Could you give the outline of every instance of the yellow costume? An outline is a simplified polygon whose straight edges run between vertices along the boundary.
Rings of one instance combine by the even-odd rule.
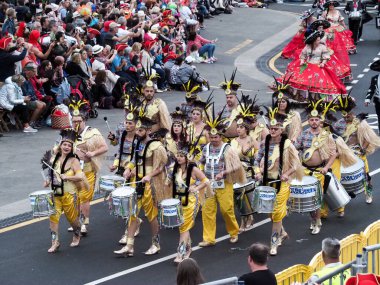
[[[251,137],[258,142],[261,142],[262,140],[262,133],[265,128],[266,130],[266,126],[264,124],[260,123],[252,130],[251,129],[249,133],[250,137]]]
[[[152,128],[153,133],[161,128],[163,128],[169,130],[171,129],[172,124],[169,112],[167,106],[163,100],[159,98],[155,98],[152,102],[148,102],[144,100],[141,106],[141,110],[143,110],[145,116],[151,120],[155,123]]]
[[[252,143],[252,140],[249,148],[243,152],[242,146],[239,143],[237,138],[236,138],[231,141],[231,145],[237,153],[239,157],[239,158],[242,162],[246,175],[247,178],[253,178],[253,162],[254,158],[255,150]]]

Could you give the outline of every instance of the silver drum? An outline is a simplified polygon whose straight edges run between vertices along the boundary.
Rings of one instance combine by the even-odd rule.
[[[290,196],[288,200],[288,208],[293,212],[302,213],[313,212],[321,207],[322,197],[322,192],[320,182],[315,177],[311,176],[304,176],[302,181],[295,180],[291,181],[290,190]]]
[[[124,218],[128,218],[131,216],[136,216],[137,212],[137,197],[135,189],[131,187],[125,186],[124,187],[120,187],[115,190],[111,193],[112,202],[111,207],[112,207],[111,214]]]
[[[259,186],[255,188],[254,197],[254,209],[255,209],[257,213],[273,213],[274,208],[276,200],[276,195],[277,191],[275,188],[267,186]]]
[[[56,213],[54,202],[54,194],[52,190],[39,190],[41,191],[36,191],[30,194],[29,197],[33,213],[33,217],[44,217],[52,215]]]
[[[241,185],[237,183],[233,184],[235,205],[239,211],[241,216],[245,216],[253,214],[255,211],[254,204],[253,206],[254,201],[255,181],[251,181],[246,184],[242,185]]]
[[[345,168],[341,165],[341,183],[347,192],[348,194],[352,193],[356,195],[361,193],[364,192],[366,184],[366,180],[364,167],[364,162],[359,158],[357,158],[357,162],[353,165],[349,167]]]
[[[124,178],[119,176],[113,175],[103,175],[105,176],[101,176],[99,180],[99,191],[104,192],[111,192],[115,190],[117,188],[122,186],[125,180]]]
[[[182,206],[181,201],[178,199],[166,199],[161,201],[159,208],[159,217],[158,222],[159,220],[160,227],[167,228],[173,228],[181,226],[184,222]]]
[[[326,176],[330,176],[330,181],[326,192],[323,196],[324,200],[327,204],[330,210],[334,211],[340,208],[345,206],[349,203],[351,199],[344,188],[341,184],[337,179],[334,174],[330,173],[327,173]]]

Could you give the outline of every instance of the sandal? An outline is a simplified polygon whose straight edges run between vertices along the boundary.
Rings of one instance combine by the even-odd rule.
[[[52,245],[48,250],[49,253],[53,253],[57,252],[60,246],[60,243],[58,241],[54,241],[53,243],[52,241]]]

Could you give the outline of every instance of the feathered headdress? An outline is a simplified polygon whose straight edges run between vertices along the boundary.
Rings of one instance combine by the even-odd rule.
[[[69,109],[72,116],[80,116],[84,119],[87,119],[88,115],[89,107],[88,101],[84,100],[79,100],[71,99],[69,106]]]
[[[202,152],[202,148],[200,144],[199,146],[199,141],[201,136],[199,136],[194,142],[192,137],[190,137],[189,142],[180,142],[178,146],[178,153],[180,153],[186,156],[189,160],[193,160],[196,157]]]
[[[224,80],[226,80],[218,85],[222,86],[220,87],[225,90],[225,94],[228,95],[232,94],[235,95],[238,89],[241,85],[241,84],[234,81],[236,76],[237,68],[235,68],[235,70],[233,72],[229,81],[228,82],[224,74]]]
[[[306,110],[308,114],[308,117],[318,117],[322,118],[322,114],[324,110],[324,106],[323,103],[324,99],[322,99],[316,100],[311,97],[309,97],[308,103],[310,103],[306,106]]]
[[[217,135],[215,134],[223,135],[226,130],[226,119],[221,118],[226,107],[226,104],[223,108],[221,112],[217,115],[215,113],[215,106],[213,102],[212,104],[212,110],[211,114],[206,113],[207,120],[206,121],[206,128],[210,133],[212,135]]]
[[[189,80],[186,84],[182,84],[183,87],[186,93],[185,97],[187,101],[188,100],[194,100],[198,99],[198,97],[197,92],[201,90],[201,86],[199,84],[193,85],[191,80]]]
[[[61,139],[61,143],[66,141],[72,143],[73,145],[77,138],[77,133],[74,129],[70,128],[66,128],[68,129],[62,129],[60,133]]]
[[[338,107],[340,112],[341,110],[342,116],[346,117],[348,113],[350,113],[356,106],[356,104],[354,98],[350,96],[350,92],[347,96],[342,96],[342,95],[338,97]]]
[[[173,124],[176,123],[182,124],[182,125],[186,122],[187,116],[186,114],[181,111],[180,107],[176,107],[175,111],[170,114],[173,120]]]
[[[142,69],[143,71],[141,75],[141,83],[143,87],[154,87],[154,85],[156,81],[159,77],[159,74],[153,70],[149,63],[149,65],[145,68],[143,67]]]
[[[140,107],[139,111],[138,120],[136,124],[136,128],[143,128],[147,129],[152,127],[155,123],[155,122],[146,116],[146,111],[147,105],[145,105],[145,108]]]
[[[41,159],[40,163],[41,161],[42,170],[44,170],[48,168],[48,166],[51,166],[52,151],[51,150],[47,150],[49,151],[46,151]]]
[[[240,125],[242,124],[249,128],[250,128],[250,124],[253,123],[257,115],[260,111],[260,107],[256,105],[257,100],[256,99],[256,95],[253,100],[249,98],[249,95],[244,95],[242,92],[242,97],[239,101],[240,111],[235,120],[237,120],[237,124]]]
[[[209,95],[205,101],[198,99],[194,101],[192,110],[198,110],[202,113],[203,111],[207,112],[207,111],[212,104],[213,100],[213,95],[214,89]]]
[[[330,120],[328,119],[333,117],[328,115],[332,114],[330,113],[332,112],[336,112],[338,107],[338,106],[336,103],[336,99],[333,100],[329,102],[325,102],[321,103],[322,109],[321,115],[321,119],[325,121],[328,120]]]
[[[285,79],[284,77],[284,81],[282,83],[280,82],[274,77],[276,86],[275,85],[274,91],[272,95],[272,103],[273,107],[276,107],[274,103],[279,101],[277,100],[284,99],[286,100],[292,97],[292,94],[290,89],[290,85],[288,84],[292,76],[292,74]]]
[[[283,127],[283,124],[287,116],[283,114],[278,113],[278,107],[274,108],[270,108],[268,109],[268,113],[267,115],[269,119],[269,123],[271,127],[277,126],[279,127]]]
[[[126,116],[126,120],[133,121],[137,121],[137,120],[139,116],[139,107],[140,103],[137,98],[135,98],[129,95],[126,96],[126,97],[124,109],[125,109]]]

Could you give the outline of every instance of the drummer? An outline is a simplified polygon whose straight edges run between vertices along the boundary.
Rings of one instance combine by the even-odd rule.
[[[186,92],[185,97],[186,102],[181,104],[180,110],[186,117],[186,123],[190,122],[192,115],[191,117],[191,112],[194,106],[195,101],[200,99],[197,92],[201,91],[201,86],[197,84],[198,85],[193,86],[193,83],[190,79],[187,84],[183,84],[183,88]]]
[[[222,119],[225,119],[225,122],[227,130],[224,134],[225,138],[230,139],[238,136],[237,131],[235,118],[240,113],[240,108],[237,96],[237,92],[241,84],[234,81],[237,70],[236,68],[231,76],[229,81],[226,80],[220,84],[221,88],[225,91],[226,97],[226,104],[222,111]]]
[[[55,156],[52,161],[52,168],[55,169],[50,171],[49,180],[45,181],[45,187],[51,186],[51,187],[54,192],[54,204],[56,212],[50,216],[50,224],[52,244],[48,251],[50,253],[57,252],[60,246],[59,237],[59,221],[63,211],[66,217],[66,218],[73,228],[73,240],[69,247],[78,247],[80,240],[80,225],[76,201],[77,187],[77,183],[85,181],[85,177],[80,167],[80,163],[73,150],[73,146],[77,135],[74,129],[66,129],[61,131],[61,139]],[[88,191],[84,189],[83,191]]]
[[[272,228],[270,255],[277,255],[278,248],[288,236],[283,226],[282,221],[287,213],[287,208],[286,204],[290,194],[290,180],[294,177],[302,181],[303,169],[298,157],[298,153],[290,140],[286,136],[282,134],[284,130],[283,124],[287,116],[279,114],[276,107],[273,111],[271,108],[269,113],[270,125],[270,134],[266,137],[265,141],[261,143],[260,148],[254,163],[255,167],[255,177],[257,181],[262,181],[262,185],[267,186],[271,186],[277,189],[277,194],[275,204],[271,218],[273,223]]]
[[[307,108],[308,114],[308,123],[310,127],[302,132],[302,133],[295,142],[295,146],[300,152],[302,160],[302,164],[305,168],[305,174],[309,176],[313,176],[318,179],[321,185],[321,189],[325,190],[329,186],[324,184],[325,178],[325,174],[331,169],[336,157],[336,148],[334,140],[330,132],[329,132],[321,128],[321,119],[323,106],[322,103],[323,99],[316,101],[310,100]],[[321,210],[319,209],[310,213],[312,220],[310,228],[313,235],[318,234],[320,231],[322,226],[321,217]]]
[[[239,104],[241,112],[239,114],[236,118],[237,128],[238,137],[233,139],[231,142],[231,145],[238,154],[244,168],[246,175],[247,181],[251,181],[254,180],[254,171],[253,167],[254,157],[259,148],[259,143],[249,135],[250,127],[254,118],[258,113],[259,110],[254,101],[250,100],[248,94],[247,96],[243,95],[241,100]],[[253,214],[246,216],[241,216],[241,223],[239,233],[246,231],[252,228],[254,223]]]
[[[124,173],[124,177],[128,179],[135,176],[138,208],[139,212],[142,206],[146,216],[151,225],[152,237],[152,245],[145,253],[145,255],[152,255],[160,252],[159,227],[157,217],[158,213],[157,204],[164,199],[164,187],[165,175],[164,171],[167,160],[167,153],[162,143],[158,140],[151,139],[150,135],[152,131],[152,127],[155,122],[144,116],[144,113],[140,112],[138,121],[136,125],[136,134],[138,138],[138,142],[136,147],[136,151],[131,162],[129,162]],[[128,231],[127,244],[121,249],[113,252],[116,254],[130,257],[134,255],[134,238],[138,225],[137,220],[137,216],[131,216]]]
[[[170,179],[172,186],[172,197],[181,200],[184,223],[179,228],[180,235],[178,248],[177,249],[177,255],[173,262],[178,264],[184,259],[189,258],[191,253],[191,242],[190,231],[193,227],[195,223],[195,219],[199,209],[199,206],[204,202],[205,194],[205,190],[206,186],[210,197],[211,190],[209,180],[201,170],[197,167],[195,163],[190,160],[195,157],[191,154],[195,149],[196,145],[182,145],[180,149],[177,151],[176,158],[172,174],[167,177]],[[197,185],[195,184],[196,180],[201,182]]]
[[[125,111],[126,115],[123,129],[117,131],[117,136],[111,133],[108,137],[113,145],[119,145],[117,156],[113,164],[110,168],[111,172],[112,171],[116,170],[116,174],[123,175],[126,165],[132,160],[138,140],[136,134],[136,124],[138,117],[138,107],[137,102],[130,97],[125,100],[129,102],[125,106]],[[119,244],[126,245],[127,241],[128,231],[128,226],[127,224],[124,234],[119,241]],[[140,226],[142,221],[139,217],[137,229],[134,236],[136,237],[140,231]]]
[[[369,169],[367,155],[373,154],[375,150],[380,147],[380,139],[366,121],[366,114],[360,114],[355,117],[353,110],[356,106],[354,99],[350,96],[341,97],[338,99],[340,109],[343,118],[336,122],[334,126],[335,129],[342,137],[350,148],[352,148],[357,156],[362,159],[365,165],[365,170],[367,179],[367,183],[365,191],[367,204],[371,204],[373,200],[371,178],[369,174]]]
[[[207,128],[209,132],[210,142],[203,149],[200,161],[200,167],[205,173],[207,178],[211,181],[213,190],[215,195],[206,199],[202,209],[203,233],[203,241],[199,243],[199,247],[207,247],[215,245],[217,204],[219,204],[223,218],[226,224],[226,228],[230,236],[229,243],[236,243],[238,240],[239,226],[236,220],[234,209],[233,190],[233,183],[245,184],[246,180],[245,174],[240,160],[235,150],[223,141],[224,132],[226,127],[220,113],[217,117],[213,112],[207,119]]]

